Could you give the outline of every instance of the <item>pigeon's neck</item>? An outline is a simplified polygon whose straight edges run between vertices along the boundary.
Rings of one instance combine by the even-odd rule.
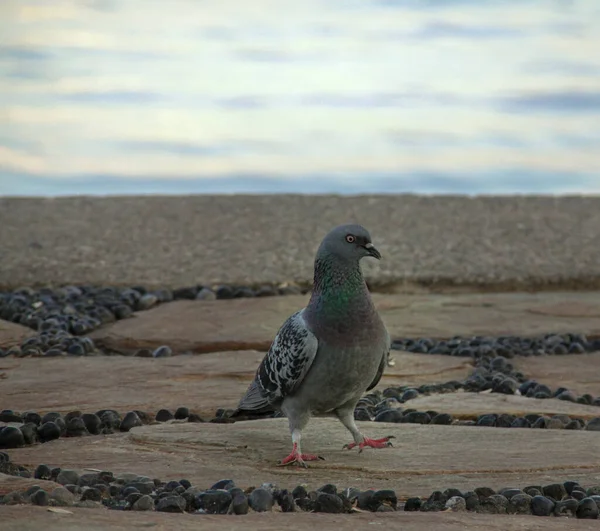
[[[346,262],[329,258],[316,257],[315,266],[314,283],[311,298],[307,307],[309,313],[314,317],[320,320],[327,320],[339,318],[345,319],[357,314],[355,310],[359,307],[371,306],[371,298],[358,262]]]

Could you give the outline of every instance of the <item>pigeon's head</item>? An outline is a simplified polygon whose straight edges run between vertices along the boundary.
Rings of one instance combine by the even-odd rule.
[[[381,259],[381,255],[372,243],[370,234],[363,226],[356,224],[349,224],[336,227],[327,234],[320,245],[317,255],[322,257],[333,255],[339,258],[357,261],[364,257],[369,256],[373,257],[377,259]]]

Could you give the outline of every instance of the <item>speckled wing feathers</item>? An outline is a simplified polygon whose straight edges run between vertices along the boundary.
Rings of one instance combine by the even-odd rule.
[[[267,354],[261,363],[256,373],[256,377],[238,406],[238,410],[253,411],[264,409],[270,405],[278,403],[285,397],[293,393],[301,383],[312,365],[318,349],[318,341],[311,331],[307,327],[303,318],[303,309],[289,317],[278,332]]]

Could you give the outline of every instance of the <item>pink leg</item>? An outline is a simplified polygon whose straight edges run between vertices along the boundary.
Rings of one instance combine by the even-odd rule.
[[[359,453],[362,452],[365,447],[378,448],[384,448],[393,446],[390,440],[394,438],[394,436],[390,436],[379,439],[372,439],[365,436],[363,442],[358,444],[354,442],[345,445],[344,448],[350,450],[357,446],[359,447]]]
[[[289,456],[283,459],[279,465],[280,466],[285,466],[289,465],[294,464],[308,468],[305,461],[309,461],[322,460],[323,458],[317,455],[313,454],[303,454],[298,452],[298,444],[294,442],[292,451]]]

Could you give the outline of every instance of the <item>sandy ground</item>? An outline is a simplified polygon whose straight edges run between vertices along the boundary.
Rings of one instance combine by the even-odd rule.
[[[161,286],[172,287],[219,282],[255,284],[290,281],[311,283],[313,255],[323,235],[333,226],[353,220],[367,226],[384,257],[381,262],[365,261],[365,270],[372,285],[397,291],[409,291],[425,287],[439,289],[458,285],[476,289],[571,288],[598,288],[600,281],[600,197],[526,197],[364,196],[276,196],[84,197],[49,199],[0,198],[0,287],[78,283]]]

